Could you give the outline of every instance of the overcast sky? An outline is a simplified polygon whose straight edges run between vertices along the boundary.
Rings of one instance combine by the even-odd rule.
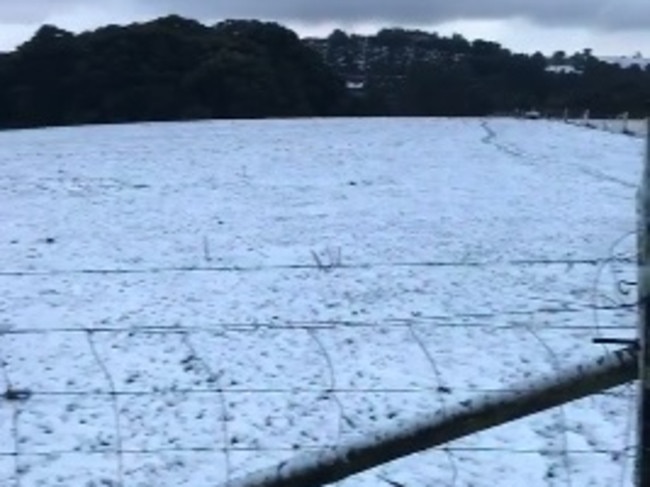
[[[207,23],[226,18],[255,18],[279,21],[305,35],[326,34],[335,27],[363,33],[372,32],[381,26],[418,27],[447,34],[458,32],[469,38],[480,37],[500,42],[511,49],[530,52],[538,50],[548,53],[561,49],[571,52],[588,47],[593,48],[596,54],[631,55],[638,51],[650,57],[650,0],[102,0],[89,7],[90,0],[0,0],[0,50],[9,50],[28,39],[41,24],[50,23],[75,31],[90,29],[109,23],[125,23],[145,20],[172,13],[198,19]]]

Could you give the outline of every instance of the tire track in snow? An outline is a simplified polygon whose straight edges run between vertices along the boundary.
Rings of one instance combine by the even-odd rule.
[[[598,180],[602,182],[611,182],[629,189],[638,189],[638,185],[624,180],[614,176],[611,176],[593,168],[574,163],[570,165],[575,168],[580,172],[590,177]]]
[[[499,151],[509,156],[519,159],[527,165],[535,166],[535,165],[526,160],[525,154],[518,149],[499,142],[497,141],[498,136],[497,132],[491,127],[488,121],[484,120],[481,123],[482,128],[486,131],[486,135],[481,140],[482,143],[489,145],[495,148]]]
[[[493,146],[499,151],[505,154],[518,159],[532,167],[538,167],[538,165],[528,160],[528,156],[520,149],[503,143],[498,141],[498,134],[494,128],[485,120],[481,122],[482,128],[486,131],[486,135],[481,140],[482,143]],[[576,163],[569,163],[567,164],[576,169],[581,173],[589,177],[597,180],[601,182],[610,182],[631,189],[637,189],[638,185],[617,177],[609,175],[591,167]]]

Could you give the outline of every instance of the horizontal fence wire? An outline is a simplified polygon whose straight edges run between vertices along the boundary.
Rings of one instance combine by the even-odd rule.
[[[89,268],[64,268],[43,270],[7,269],[0,271],[0,278],[89,275],[138,275],[174,273],[242,273],[314,270],[325,271],[346,271],[373,270],[385,268],[483,268],[499,267],[572,266],[583,265],[596,266],[608,263],[636,264],[632,258],[617,258],[547,259],[525,259],[482,261],[476,260],[440,261],[385,262],[351,263],[337,263],[331,266],[317,263],[295,264],[224,266],[218,266],[214,267],[201,265],[189,266],[172,266]]]

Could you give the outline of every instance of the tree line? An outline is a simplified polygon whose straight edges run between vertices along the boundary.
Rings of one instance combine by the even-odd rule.
[[[594,116],[614,116],[627,111],[632,116],[645,115],[646,103],[650,98],[650,67],[624,68],[598,60],[589,50],[569,55],[559,52],[548,58],[539,53],[531,55],[514,53],[496,43],[483,40],[470,41],[459,35],[448,37],[415,30],[385,29],[372,36],[349,35],[338,29],[325,39],[300,39],[296,33],[276,23],[253,21],[224,21],[210,27],[175,15],[148,22],[121,26],[111,25],[77,35],[49,24],[40,28],[32,38],[11,52],[0,53],[0,128],[123,122],[231,118],[373,115],[479,116],[535,109],[550,114],[589,109]],[[564,67],[559,70],[548,69],[553,65]]]
[[[253,21],[226,21],[211,27],[175,15],[150,22],[125,26],[109,26],[76,35],[49,24],[40,28],[30,40],[0,57],[0,126],[7,127],[217,118],[311,116],[325,116],[336,113],[346,94],[340,79],[315,52],[304,45],[295,33],[278,25]]]
[[[618,65],[605,62],[595,57],[590,49],[568,55],[560,50],[548,58],[539,52],[529,55],[512,52],[497,43],[479,39],[470,41],[458,34],[448,37],[416,30],[385,29],[373,36],[349,35],[337,29],[326,39],[308,39],[307,43],[317,50],[336,71],[349,79],[364,81],[364,90],[359,94],[357,106],[360,113],[409,115],[481,116],[495,114],[510,114],[523,110],[535,110],[550,116],[560,116],[566,110],[575,115],[589,109],[594,116],[611,117],[628,111],[631,116],[645,115],[650,94],[650,65],[643,68],[637,65],[625,69]]]

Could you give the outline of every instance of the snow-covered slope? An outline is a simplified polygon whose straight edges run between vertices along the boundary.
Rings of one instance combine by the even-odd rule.
[[[629,68],[633,66],[637,66],[643,69],[650,65],[650,58],[643,57],[639,55],[633,56],[603,56],[599,57],[600,60],[611,64],[616,64],[624,68]]]
[[[122,485],[127,486],[211,486],[310,449],[327,447],[471,397],[512,387],[532,376],[549,375],[604,351],[589,341],[599,335],[632,336],[635,316],[625,309],[594,310],[622,302],[613,281],[631,276],[635,189],[642,165],[641,140],[549,122],[500,120],[378,119],[154,124],[0,132],[0,356],[0,387],[30,391],[27,400],[0,402],[0,486]],[[612,486],[631,475],[632,389],[624,388],[462,440],[448,447],[409,458],[342,482],[344,486],[381,485],[388,480],[412,487],[434,485]]]

